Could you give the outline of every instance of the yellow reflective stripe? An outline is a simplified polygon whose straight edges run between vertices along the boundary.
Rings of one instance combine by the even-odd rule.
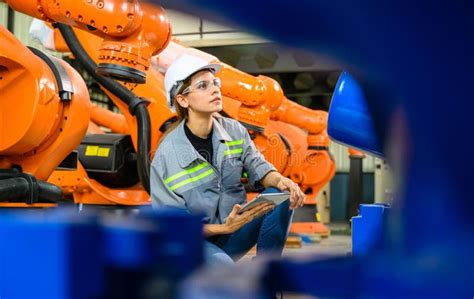
[[[225,150],[224,152],[224,156],[235,154],[239,154],[243,152],[243,149],[241,148],[235,148],[237,149]]]
[[[178,173],[166,179],[165,182],[167,184],[172,181],[177,179],[187,174],[191,174],[207,166],[209,164],[205,162],[202,163],[190,169],[185,170]]]
[[[172,191],[176,189],[192,182],[195,182],[199,180],[208,176],[213,173],[213,169],[210,169],[205,172],[195,177],[192,177],[185,180],[170,187],[171,192]]]
[[[225,142],[226,145],[229,146],[239,145],[243,144],[243,139],[239,139],[241,140],[229,141],[231,142]]]

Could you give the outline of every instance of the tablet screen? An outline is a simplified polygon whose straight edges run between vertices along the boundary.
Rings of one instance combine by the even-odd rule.
[[[289,199],[290,195],[289,193],[267,193],[265,194],[261,194],[259,195],[254,199],[244,204],[239,212],[239,214],[244,212],[252,208],[261,203],[267,202],[271,202],[275,204],[276,205],[282,204],[285,200]]]

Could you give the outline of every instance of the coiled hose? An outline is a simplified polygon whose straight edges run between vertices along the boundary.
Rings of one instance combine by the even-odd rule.
[[[105,77],[100,75],[96,74],[96,69],[97,65],[84,49],[71,27],[63,24],[57,23],[54,25],[59,29],[69,48],[76,58],[90,75],[102,86],[116,96],[129,107],[129,112],[137,118],[138,151],[138,156],[137,163],[139,179],[145,190],[150,194],[150,160],[149,156],[151,145],[151,127],[149,114],[146,105],[147,102],[142,100],[129,90],[114,80]]]

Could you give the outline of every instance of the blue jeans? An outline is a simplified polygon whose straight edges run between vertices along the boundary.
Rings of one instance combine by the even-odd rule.
[[[232,264],[243,256],[256,244],[257,246],[257,256],[262,254],[281,255],[285,244],[293,214],[293,210],[289,210],[290,201],[288,200],[273,208],[275,209],[245,225],[237,231],[231,234],[213,236],[208,238],[205,242],[204,249],[205,258],[207,263],[212,265],[219,264]],[[272,193],[278,190],[271,188],[261,193]]]

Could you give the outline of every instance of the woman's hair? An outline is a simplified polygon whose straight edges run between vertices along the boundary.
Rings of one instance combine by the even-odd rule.
[[[161,137],[159,143],[160,144],[163,139],[171,132],[176,128],[177,128],[180,123],[188,118],[188,108],[186,108],[182,107],[178,102],[177,103],[176,96],[182,93],[185,89],[191,85],[191,82],[192,76],[190,76],[184,81],[182,86],[175,95],[172,100],[173,106],[175,107],[177,115],[177,121],[176,121],[170,125],[168,127]]]
[[[184,81],[182,87],[181,87],[173,98],[172,101],[174,107],[175,107],[178,119],[179,120],[183,120],[188,118],[188,109],[183,107],[177,102],[176,97],[177,95],[182,94],[182,93],[185,89],[191,85],[191,77],[193,76],[190,76]]]

